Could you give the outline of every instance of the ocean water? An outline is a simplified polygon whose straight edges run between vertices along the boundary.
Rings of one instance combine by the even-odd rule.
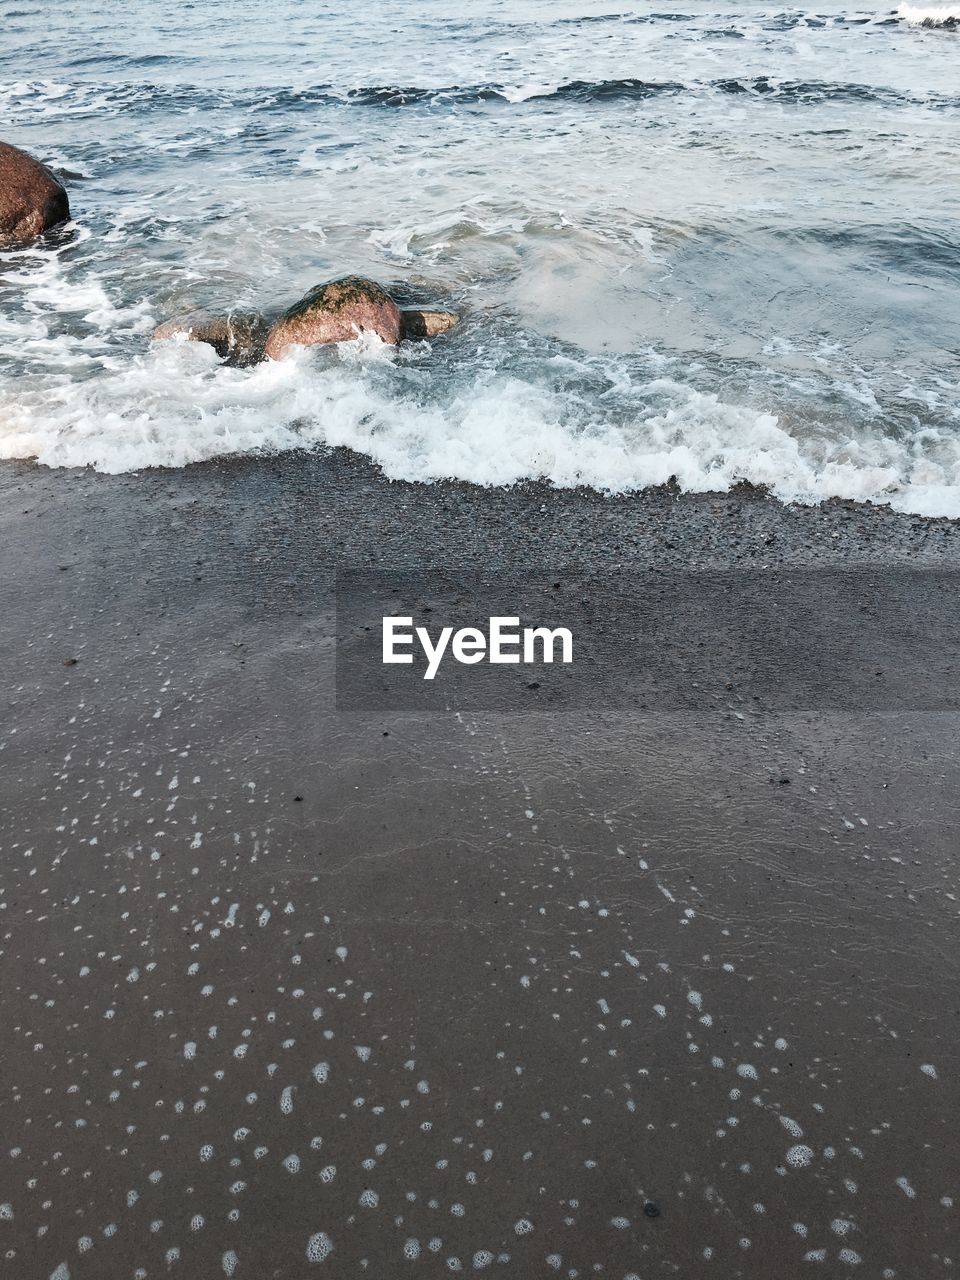
[[[768,486],[784,501],[846,496],[928,515],[960,515],[960,7],[854,9],[830,0],[810,8],[700,0],[665,7],[614,0],[497,0],[355,3],[139,2],[4,4],[0,36],[0,134],[66,174],[75,222],[51,243],[0,255],[0,456],[112,472],[183,465],[217,456],[345,445],[374,459],[391,478],[507,484],[534,477],[621,493],[672,479],[686,491],[723,490],[743,479]],[[461,309],[464,323],[445,339],[392,349],[361,341],[243,370],[225,367],[201,344],[149,342],[154,325],[187,309],[280,309],[320,280],[350,272],[366,272],[406,297]]]

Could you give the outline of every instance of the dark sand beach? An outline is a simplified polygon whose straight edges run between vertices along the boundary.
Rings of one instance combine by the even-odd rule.
[[[398,1280],[399,1276],[595,1280],[951,1280],[960,1266],[960,928],[960,258],[957,4],[782,9],[746,0],[674,8],[576,0],[110,5],[4,6],[0,39],[0,1280]],[[382,616],[410,616],[439,629],[514,615],[576,637],[570,665],[443,667],[435,684],[377,657]]]
[[[557,714],[337,713],[334,703],[333,573],[340,567],[477,568],[519,582],[533,563],[602,575],[652,568],[960,569],[959,526],[845,504],[786,508],[753,492],[679,498],[662,490],[620,499],[532,486],[502,491],[387,483],[357,457],[338,454],[242,460],[116,477],[7,464],[1,474],[3,712],[0,733],[0,962],[4,1007],[0,1125],[0,1272],[9,1277],[279,1277],[472,1273],[625,1277],[950,1276],[956,1264],[958,1057],[958,719],[955,711],[763,711],[734,700],[707,713],[636,714],[580,705]],[[931,654],[957,642],[947,609],[927,637]],[[904,672],[924,666],[914,645],[899,656]]]

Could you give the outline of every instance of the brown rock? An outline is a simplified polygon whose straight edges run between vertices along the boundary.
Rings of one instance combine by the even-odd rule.
[[[449,330],[459,322],[460,316],[452,312],[405,308],[401,313],[402,334],[404,338],[415,339],[430,339]]]
[[[46,167],[26,153],[8,144],[0,142],[0,243],[8,245],[20,245],[28,243],[50,229],[70,218],[68,195],[63,186]]]
[[[268,358],[282,359],[294,345],[315,345],[352,340],[365,331],[376,333],[384,342],[395,345],[400,341],[401,317],[399,308],[390,296],[376,283],[357,276],[349,276],[317,286],[280,317],[268,334],[264,352]]]
[[[262,357],[264,340],[267,332],[267,322],[257,313],[232,313],[226,316],[215,316],[201,312],[194,312],[163,323],[152,334],[152,340],[161,341],[185,334],[188,340],[207,343],[212,346],[220,357],[235,365],[244,366],[255,363]]]

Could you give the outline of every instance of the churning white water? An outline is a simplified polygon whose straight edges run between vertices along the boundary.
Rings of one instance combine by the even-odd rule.
[[[869,13],[829,3],[814,11],[698,1],[673,13],[599,2],[485,1],[471,7],[360,3],[337,15],[239,2],[214,11],[177,0],[154,16],[97,11],[66,0],[52,33],[45,10],[30,3],[11,11],[0,37],[0,110],[4,137],[66,172],[75,222],[56,242],[0,255],[0,457],[120,471],[303,447],[346,446],[373,458],[390,477],[503,485],[530,477],[618,492],[676,480],[684,490],[724,489],[745,478],[790,501],[846,496],[931,515],[960,515],[960,159],[954,10],[904,7]],[[320,280],[351,271],[368,273],[407,297],[462,309],[463,326],[431,345],[351,343],[244,370],[229,368],[198,343],[148,341],[154,325],[187,309],[282,308]]]

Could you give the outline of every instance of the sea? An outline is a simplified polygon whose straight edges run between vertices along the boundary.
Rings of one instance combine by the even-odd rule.
[[[801,9],[746,1],[682,0],[677,6],[608,0],[295,0],[106,0],[0,4],[0,137],[49,163],[69,188],[73,222],[41,244],[0,254],[0,458],[116,473],[186,466],[215,458],[346,447],[373,460],[387,479],[501,486],[532,480],[617,494],[670,483],[687,492],[724,491],[746,480],[788,503],[855,498],[923,516],[960,518],[960,6],[854,8],[829,0]],[[463,320],[448,336],[391,349],[368,337],[245,369],[230,367],[199,342],[150,340],[155,325],[191,310],[278,312],[319,282],[349,273],[370,275],[408,303],[454,308]]]

